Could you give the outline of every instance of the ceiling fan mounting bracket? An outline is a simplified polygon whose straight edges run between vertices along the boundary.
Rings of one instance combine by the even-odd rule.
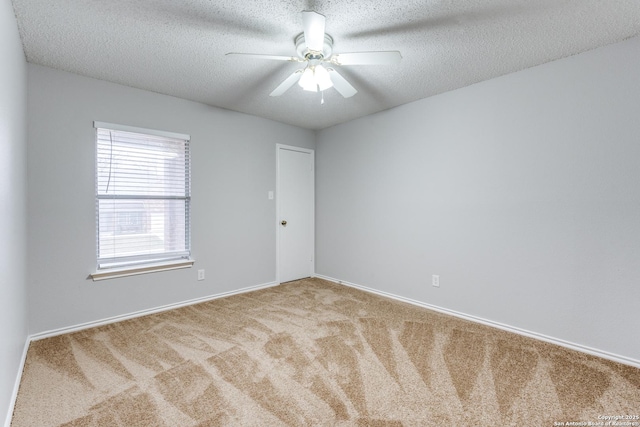
[[[306,45],[305,40],[304,33],[300,33],[295,39],[296,50],[299,57],[304,60],[321,60],[330,58],[333,52],[333,40],[331,36],[325,33],[324,36],[324,43],[322,52],[314,51],[308,49]]]

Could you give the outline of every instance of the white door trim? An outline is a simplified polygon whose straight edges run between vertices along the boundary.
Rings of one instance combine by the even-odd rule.
[[[290,150],[310,154],[311,158],[312,168],[311,186],[312,188],[311,225],[312,229],[311,238],[311,248],[312,258],[310,275],[315,274],[315,150],[282,144],[276,144],[276,219],[275,223],[276,231],[276,283],[280,284],[280,220],[280,150]]]

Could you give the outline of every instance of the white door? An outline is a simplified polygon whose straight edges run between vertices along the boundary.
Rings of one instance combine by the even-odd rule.
[[[277,280],[281,283],[312,276],[314,268],[314,151],[295,147],[277,144],[277,230],[278,276]]]

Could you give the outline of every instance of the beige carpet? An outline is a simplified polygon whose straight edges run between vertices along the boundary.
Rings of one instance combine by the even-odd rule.
[[[309,279],[31,343],[11,426],[145,426],[551,426],[570,422],[598,423],[603,416],[640,415],[640,370],[316,279]]]

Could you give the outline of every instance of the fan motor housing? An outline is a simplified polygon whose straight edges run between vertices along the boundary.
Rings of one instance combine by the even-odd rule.
[[[331,36],[325,33],[324,38],[323,52],[318,52],[310,51],[306,46],[305,40],[304,33],[302,33],[297,36],[295,40],[296,50],[299,57],[303,59],[316,59],[318,60],[327,59],[331,57],[333,51],[332,50],[333,40]]]

